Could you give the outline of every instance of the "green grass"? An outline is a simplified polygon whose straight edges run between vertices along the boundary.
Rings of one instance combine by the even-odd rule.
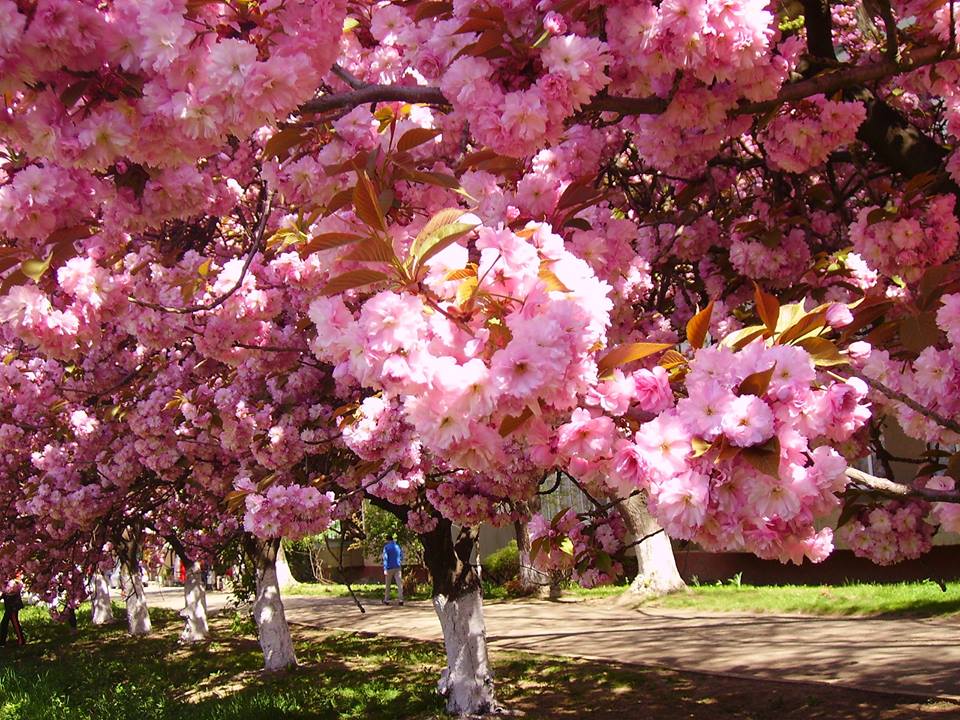
[[[924,616],[960,613],[960,582],[946,583],[946,593],[934,582],[888,584],[852,584],[837,586],[768,586],[728,585],[691,587],[689,592],[679,593],[647,603],[658,607],[687,609],[711,612],[739,612],[801,614],[843,616],[892,616],[905,615]]]
[[[334,583],[327,584],[313,583],[298,583],[283,591],[285,596],[346,597],[350,597],[346,585]],[[571,584],[563,588],[563,596],[588,599],[613,597],[625,591],[627,586],[602,586],[594,588],[585,588]],[[383,584],[362,583],[350,585],[357,597],[367,599],[378,599],[383,597]],[[510,597],[503,586],[484,583],[484,597],[485,601],[498,600],[508,600]],[[416,591],[406,594],[405,599],[416,600],[429,600],[431,596],[429,584],[418,584]],[[391,589],[391,598],[396,599],[395,588]]]
[[[28,608],[22,615],[29,642],[27,648],[3,648],[4,667],[0,671],[0,720],[171,720],[179,718],[194,720],[276,720],[280,718],[355,718],[424,720],[441,716],[441,702],[433,690],[444,659],[438,644],[294,628],[300,667],[290,672],[267,675],[260,671],[261,655],[252,634],[231,630],[245,626],[226,617],[214,621],[215,641],[202,647],[182,648],[175,643],[180,622],[173,611],[153,611],[155,634],[147,638],[128,638],[122,625],[94,629],[82,611],[78,633],[50,622],[43,611]],[[909,718],[917,705],[902,699],[858,695],[832,688],[772,687],[763,692],[763,683],[691,675],[660,669],[629,668],[515,653],[498,653],[494,659],[500,699],[520,717],[541,718],[560,717],[623,718],[643,709],[645,717],[711,719],[723,716],[769,720],[865,717],[859,714],[866,706],[879,718]]]
[[[174,611],[151,611],[155,632],[147,638],[129,638],[122,623],[100,629],[89,625],[89,611],[80,610],[78,631],[50,622],[46,612],[32,607],[22,613],[28,646],[0,648],[0,720],[253,720],[308,719],[431,720],[442,716],[442,703],[434,688],[445,658],[440,644],[293,627],[300,667],[287,672],[266,675],[261,671],[262,657],[254,636],[228,615],[213,619],[214,641],[202,646],[180,647],[176,641],[181,624]],[[683,718],[699,720],[734,717],[762,720],[842,720],[869,717],[881,720],[916,718],[917,700],[870,694],[829,687],[768,685],[762,682],[681,673],[664,669],[629,667],[500,651],[493,656],[498,698],[518,717],[539,718],[589,717],[595,720],[615,720],[642,715],[649,720]],[[938,704],[922,704],[924,710],[942,711]]]

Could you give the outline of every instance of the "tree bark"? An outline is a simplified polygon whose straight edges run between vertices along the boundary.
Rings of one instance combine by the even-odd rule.
[[[179,639],[181,643],[195,643],[207,641],[210,636],[208,623],[205,590],[201,568],[199,562],[192,562],[186,566],[186,577],[184,585],[184,607],[180,614],[185,620],[184,628],[181,632]]]
[[[256,573],[256,592],[253,610],[253,616],[258,629],[258,637],[264,656],[264,668],[268,671],[276,671],[296,666],[297,662],[292,641],[281,598],[277,574],[276,561],[280,540],[259,540],[251,536],[247,538],[248,554],[254,562]]]
[[[649,597],[657,597],[684,589],[686,586],[678,571],[670,539],[649,512],[644,495],[637,495],[620,501],[617,505],[627,527],[636,540],[647,538],[634,547],[638,563],[638,574],[631,584],[629,591]]]
[[[210,635],[208,622],[205,589],[201,567],[199,562],[193,559],[185,546],[176,536],[171,534],[163,537],[173,549],[185,569],[184,596],[184,607],[179,613],[184,619],[185,623],[179,638],[181,643],[190,643],[203,642],[209,639]]]
[[[121,565],[121,586],[127,608],[128,628],[131,635],[136,636],[143,636],[149,634],[152,629],[150,618],[142,583],[140,559],[141,555],[140,534],[140,528],[129,528],[118,539],[116,546]]]
[[[110,584],[108,579],[102,571],[96,571],[91,578],[92,584],[91,608],[92,618],[92,624],[100,626],[113,623],[115,618],[113,612],[110,595]]]
[[[519,562],[519,574],[518,578],[521,590],[531,594],[540,592],[546,587],[551,585],[551,577],[532,566],[531,558],[531,543],[527,522],[515,521],[514,526],[518,548]]]
[[[459,716],[476,716],[496,712],[500,709],[495,699],[493,678],[487,651],[480,579],[470,561],[476,544],[477,532],[476,528],[462,528],[454,542],[450,521],[441,518],[435,530],[420,536],[424,547],[425,561],[430,571],[433,585],[433,604],[442,628],[447,659],[447,666],[441,675],[437,690],[446,698],[446,711]]]
[[[141,578],[138,561],[133,568],[124,562],[121,572],[121,582],[126,604],[128,620],[128,628],[131,635],[136,636],[146,636],[153,630]]]

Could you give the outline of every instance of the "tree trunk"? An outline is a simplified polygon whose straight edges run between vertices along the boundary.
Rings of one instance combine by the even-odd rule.
[[[641,594],[648,597],[657,597],[686,588],[686,586],[678,571],[670,539],[649,512],[645,497],[637,495],[618,502],[618,507],[626,525],[635,540],[646,539],[635,547],[638,564],[638,573],[630,587],[631,592]]]
[[[531,543],[527,523],[518,520],[514,523],[514,527],[518,549],[519,563],[519,572],[518,579],[521,590],[525,593],[532,594],[537,593],[552,583],[549,575],[538,570],[532,566],[531,557]]]
[[[139,528],[129,528],[117,539],[116,549],[121,565],[121,588],[124,595],[127,611],[129,633],[134,636],[141,636],[149,634],[152,629],[150,618],[142,583],[140,559],[141,555],[140,534],[143,531]]]
[[[476,528],[463,528],[454,542],[450,520],[441,519],[434,530],[420,536],[424,547],[425,561],[430,571],[433,585],[433,604],[442,628],[447,659],[447,667],[441,674],[438,690],[446,699],[446,711],[459,716],[488,714],[500,710],[495,700],[493,678],[489,663],[487,651],[480,579],[470,561],[476,544],[477,532]]]
[[[280,543],[279,539],[265,541],[250,537],[247,542],[249,548],[248,553],[254,561],[256,572],[256,595],[252,613],[258,629],[258,637],[264,656],[264,668],[268,671],[277,671],[296,665],[297,663],[292,641],[281,598],[277,574],[276,559]]]
[[[114,622],[114,617],[110,595],[110,583],[104,572],[98,571],[93,574],[91,580],[93,585],[92,590],[91,602],[92,622],[95,625],[106,625]]]
[[[173,550],[178,560],[185,570],[184,595],[184,607],[179,613],[184,619],[185,623],[179,638],[181,643],[193,643],[207,641],[210,636],[208,622],[205,589],[201,567],[199,562],[194,560],[186,547],[177,536],[170,534],[163,537]]]
[[[190,643],[203,642],[209,639],[209,632],[205,591],[201,568],[199,562],[193,562],[187,565],[186,576],[184,587],[184,609],[179,613],[185,619],[185,624],[179,638],[181,643]]]
[[[132,567],[124,561],[121,572],[121,584],[125,599],[127,611],[129,633],[134,636],[141,636],[148,635],[152,629],[138,562]]]
[[[278,584],[281,590],[288,590],[297,582],[293,575],[287,560],[283,546],[281,541],[277,554],[276,563],[276,567]]]

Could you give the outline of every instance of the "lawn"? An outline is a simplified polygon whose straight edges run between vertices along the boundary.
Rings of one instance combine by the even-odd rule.
[[[946,592],[937,583],[929,582],[878,584],[861,583],[836,586],[753,586],[733,584],[691,587],[688,592],[678,593],[646,604],[655,607],[690,609],[709,612],[736,612],[852,616],[924,616],[960,613],[960,582],[945,583]]]
[[[645,603],[649,607],[688,609],[706,612],[735,612],[840,616],[868,616],[901,615],[928,616],[960,612],[960,582],[946,583],[944,592],[936,582],[923,582],[884,584],[854,583],[836,586],[750,586],[730,582],[720,585],[691,586],[688,591]],[[622,595],[626,586],[602,586],[589,589],[572,586],[563,590],[564,599],[600,600]],[[306,595],[330,597],[347,597],[347,586],[336,584],[299,584],[285,591],[284,595]],[[371,600],[382,598],[383,588],[378,584],[362,584],[351,586],[358,597]],[[507,600],[506,593],[501,586],[484,586],[485,602]],[[409,599],[430,599],[429,587],[422,584]]]
[[[261,656],[249,623],[224,615],[213,619],[214,641],[204,647],[183,648],[176,643],[180,624],[174,611],[152,611],[156,633],[149,638],[129,638],[120,624],[105,628],[90,627],[86,610],[80,613],[80,629],[74,634],[64,625],[51,623],[41,610],[31,609],[23,613],[29,646],[0,648],[0,719],[5,720],[238,720],[321,719],[422,720],[441,717],[441,701],[435,694],[436,680],[444,662],[440,644],[323,631],[297,626],[293,629],[301,666],[290,672],[268,675],[260,671]],[[824,720],[944,718],[957,711],[956,706],[882,694],[851,691],[828,686],[752,681],[650,668],[627,667],[498,651],[493,657],[499,698],[517,717],[617,719],[632,717],[707,720],[719,718],[751,718],[755,720]]]

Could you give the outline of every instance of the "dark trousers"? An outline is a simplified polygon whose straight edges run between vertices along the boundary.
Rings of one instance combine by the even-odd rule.
[[[14,610],[6,609],[0,622],[0,644],[5,644],[8,636],[8,625],[12,624],[17,640],[18,645],[25,645],[25,640],[18,615],[19,610]]]

